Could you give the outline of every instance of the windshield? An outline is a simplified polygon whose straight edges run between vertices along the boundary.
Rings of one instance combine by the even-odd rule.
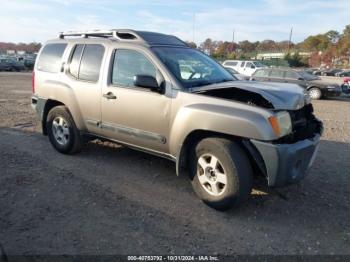
[[[311,74],[305,71],[301,71],[299,72],[302,77],[306,80],[310,81],[313,80],[317,80],[318,78],[318,77]]]
[[[153,50],[158,57],[185,88],[189,88],[223,82],[237,80],[220,65],[212,59],[201,52],[197,50],[188,48],[160,47],[154,47]]]

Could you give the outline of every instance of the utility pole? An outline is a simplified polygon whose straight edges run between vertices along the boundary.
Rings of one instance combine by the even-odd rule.
[[[235,29],[233,29],[232,36],[232,52],[234,52],[234,47],[235,33]]]
[[[291,44],[292,35],[293,31],[293,27],[291,27],[289,39],[288,46],[288,54],[290,52]]]

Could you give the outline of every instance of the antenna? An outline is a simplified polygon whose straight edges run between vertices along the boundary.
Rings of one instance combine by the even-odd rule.
[[[193,13],[193,43],[195,43],[195,13]]]

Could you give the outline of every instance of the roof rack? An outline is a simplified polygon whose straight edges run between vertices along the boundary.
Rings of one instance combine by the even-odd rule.
[[[80,31],[76,31],[60,32],[58,36],[59,38],[63,39],[66,37],[81,37],[85,38],[92,37],[98,37],[115,39],[119,41],[137,41],[151,45],[162,45],[183,46],[187,46],[187,44],[178,38],[172,35],[168,35],[159,33],[142,31],[136,31],[128,29],[114,29],[110,30],[102,30]]]
[[[59,34],[59,38],[63,39],[68,36],[74,36],[86,38],[91,37],[92,37],[115,38],[119,40],[133,40],[137,39],[141,40],[141,38],[136,32],[132,30],[122,29],[115,29],[111,30],[101,30],[81,31],[76,31],[60,32]]]

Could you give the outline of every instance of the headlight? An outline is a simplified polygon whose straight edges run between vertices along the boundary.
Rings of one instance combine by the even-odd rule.
[[[282,137],[292,132],[292,125],[290,115],[288,112],[282,111],[273,116],[269,117],[268,119],[275,133],[278,137]]]

